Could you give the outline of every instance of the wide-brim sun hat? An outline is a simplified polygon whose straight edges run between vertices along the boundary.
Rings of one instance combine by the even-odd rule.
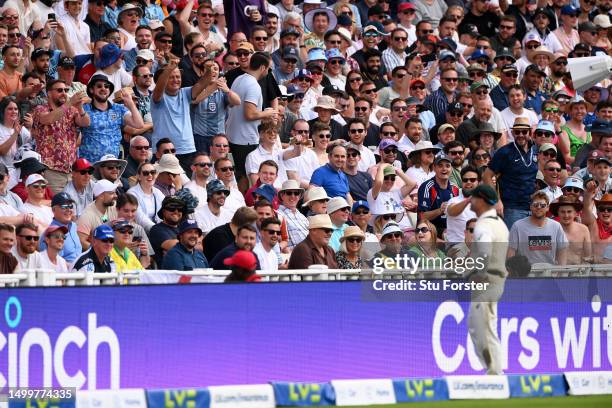
[[[314,15],[323,13],[327,14],[329,23],[328,30],[332,30],[336,27],[337,23],[337,17],[332,10],[325,8],[318,8],[308,11],[304,17],[304,26],[311,32],[313,32],[313,25]]]

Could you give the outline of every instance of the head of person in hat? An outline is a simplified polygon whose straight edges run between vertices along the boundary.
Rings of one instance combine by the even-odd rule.
[[[121,65],[122,61],[123,52],[117,45],[113,44],[106,44],[100,51],[100,55],[96,62],[97,69],[107,69],[112,68],[119,69]]]
[[[499,199],[497,194],[494,188],[487,184],[482,183],[472,190],[470,198],[470,206],[471,210],[475,212],[479,216],[490,209],[494,207],[497,203]]]
[[[130,3],[126,3],[121,9],[118,14],[117,21],[120,27],[124,29],[131,34],[135,34],[137,28],[144,13],[141,7]]]
[[[388,221],[383,227],[382,229],[380,241],[383,248],[383,252],[387,255],[391,255],[400,253],[402,247],[402,243],[404,235],[400,226],[397,222],[393,221]]]
[[[72,165],[72,183],[78,192],[84,191],[87,186],[92,183],[92,176],[94,172],[94,167],[87,159],[83,158],[78,158]]]
[[[99,211],[105,213],[107,209],[114,206],[117,198],[117,192],[116,194],[117,185],[105,179],[103,179],[96,182],[93,187],[93,192],[94,200]]]
[[[87,95],[91,98],[100,103],[104,103],[107,102],[110,96],[114,91],[114,87],[113,83],[109,80],[107,76],[102,74],[96,74],[91,77],[87,85]]]
[[[313,111],[317,113],[320,121],[324,123],[330,123],[331,119],[334,114],[341,113],[336,107],[335,99],[330,96],[323,95],[317,98],[317,104],[313,107]]]
[[[314,214],[326,214],[327,212],[328,203],[330,199],[327,194],[324,188],[319,186],[311,186],[306,192],[304,199],[303,207],[308,207],[309,213]]]
[[[134,226],[126,219],[122,218],[118,218],[118,219],[111,221],[110,225],[114,233],[115,239],[114,246],[121,252],[119,253],[124,253],[125,249],[130,249],[129,247],[132,243],[133,236],[134,232]]]
[[[254,190],[252,192],[254,202],[256,203],[261,200],[266,200],[271,203],[273,202],[277,194],[276,190],[272,185],[268,184],[262,184]]]
[[[343,234],[340,238],[340,247],[338,256],[342,256],[354,265],[361,263],[360,251],[361,251],[363,243],[365,239],[365,234],[359,226],[353,225],[355,226],[349,226],[344,230]]]
[[[297,69],[296,67],[299,61],[299,49],[294,46],[286,46],[282,49],[280,62],[279,66],[279,70],[283,73],[288,75],[294,73]]]
[[[573,196],[564,195],[560,197],[559,196],[558,200],[550,204],[550,211],[555,217],[559,217],[562,224],[568,224],[575,220],[577,216],[583,208],[583,204],[577,197]]]
[[[304,17],[304,24],[307,29],[321,39],[326,32],[335,28],[337,24],[337,18],[331,9],[325,8],[317,8],[306,13]]]
[[[347,201],[342,197],[333,197],[329,202],[327,208],[327,213],[330,217],[331,222],[337,228],[342,227],[349,219],[350,212],[351,208]]]
[[[308,230],[309,228],[308,238],[313,242],[314,246],[319,248],[328,246],[334,227],[330,217],[328,214],[319,214],[308,217]]]
[[[40,75],[47,75],[49,71],[50,63],[50,59],[53,53],[53,52],[47,49],[38,48],[33,51],[31,58],[32,64],[32,71]]]
[[[278,196],[280,201],[283,206],[293,211],[297,211],[297,207],[298,203],[304,192],[304,189],[300,187],[299,181],[293,180],[288,180],[282,183],[281,189],[278,192]]]
[[[467,70],[469,78],[473,81],[477,82],[482,83],[482,82],[486,75],[486,71],[484,67],[477,63],[473,62],[468,65]]]
[[[603,224],[609,228],[612,224],[612,193],[609,192],[604,194],[599,200],[594,200],[595,207],[597,211],[597,217]]]
[[[336,76],[342,75],[342,69],[346,61],[344,57],[338,48],[333,48],[326,51],[326,55],[327,59],[326,67],[325,69],[327,74],[333,77],[338,77]]]
[[[554,55],[545,45],[541,45],[541,46],[532,51],[531,55],[533,61],[537,66],[543,70],[547,68],[551,62],[555,59]]]
[[[45,198],[46,189],[48,184],[46,179],[41,175],[36,173],[28,176],[25,181],[25,185],[27,193],[27,201],[32,204],[36,206],[40,206]]]
[[[103,224],[95,228],[92,234],[92,249],[101,264],[109,256],[113,248],[115,240],[115,235],[113,230],[111,226]]]
[[[478,128],[473,132],[471,136],[473,140],[477,142],[479,146],[485,149],[491,153],[495,148],[495,143],[501,138],[501,133],[497,132],[489,122],[485,122],[479,124]]]
[[[463,121],[465,114],[464,106],[460,102],[456,102],[448,105],[445,114],[445,123],[452,125],[456,130]]]
[[[180,182],[179,178],[182,173],[183,175],[183,170],[180,165],[178,158],[172,154],[164,154],[161,158],[155,165],[157,172],[157,182],[165,186],[177,186]]]
[[[51,206],[53,214],[53,219],[58,222],[64,225],[70,225],[73,220],[75,213],[75,202],[70,195],[65,192],[60,192],[54,196],[51,202]]]
[[[501,68],[505,65],[511,65],[515,63],[516,59],[512,53],[512,49],[505,47],[503,47],[495,56],[493,60],[497,66]]]
[[[526,149],[531,138],[531,126],[528,118],[524,117],[517,117],[511,129],[515,144],[520,147]]]
[[[160,219],[166,224],[175,227],[180,223],[186,210],[185,206],[185,202],[179,198],[175,196],[166,196],[162,202],[161,207],[157,214]]]
[[[525,70],[522,83],[523,85],[528,91],[533,92],[537,91],[540,87],[543,81],[547,74],[536,64],[530,64]]]
[[[71,86],[73,82],[76,69],[76,65],[74,61],[71,57],[67,56],[62,56],[59,60],[57,67],[58,79],[62,80],[66,85]]]
[[[571,176],[566,178],[565,182],[561,189],[563,196],[567,196],[572,197],[577,200],[579,200],[584,192],[584,184],[582,179],[575,176]]]
[[[351,210],[351,220],[364,231],[371,230],[371,226],[369,226],[369,223],[371,216],[369,203],[365,200],[358,200],[353,203]]]
[[[237,250],[231,257],[227,258],[223,261],[224,265],[229,266],[232,272],[226,277],[225,282],[256,282],[262,279],[255,272],[257,268],[257,259],[255,255],[252,251],[242,250]]]
[[[538,153],[538,161],[544,165],[550,160],[556,160],[557,156],[557,149],[555,145],[551,143],[544,143],[539,146]]]
[[[442,150],[438,147],[434,147],[431,141],[427,141],[421,140],[415,145],[415,149],[408,154],[408,157],[414,165],[416,169],[420,168],[427,173],[431,173],[432,169],[435,156]]]
[[[118,181],[125,169],[128,163],[124,160],[116,158],[113,154],[106,154],[101,157],[98,161],[94,163],[94,177],[97,179],[105,179],[109,180],[114,183]]]
[[[597,146],[600,146],[602,139],[612,136],[612,121],[606,120],[602,118],[597,118],[587,129],[591,134],[592,139],[592,143]]]
[[[179,243],[185,247],[189,251],[193,251],[197,244],[200,237],[202,236],[203,232],[196,221],[192,219],[185,219],[179,224],[178,231],[178,237]]]
[[[217,179],[213,179],[207,183],[206,188],[208,205],[218,211],[225,203],[226,199],[229,195],[230,191],[223,182]]]
[[[54,253],[56,257],[64,247],[66,236],[69,232],[67,227],[62,225],[51,225],[43,232],[43,238],[46,245],[47,249],[50,253]]]

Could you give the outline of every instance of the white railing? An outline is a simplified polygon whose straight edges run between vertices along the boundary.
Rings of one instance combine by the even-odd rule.
[[[23,270],[13,274],[0,274],[0,287],[73,286],[123,285],[146,284],[199,283],[222,283],[231,271],[227,270],[200,269],[191,271],[147,270],[121,273],[103,273],[81,272],[58,273],[53,270],[45,269],[37,270]],[[268,271],[257,271],[264,282],[329,281],[348,281],[382,279],[458,279],[463,277],[453,270],[445,269],[426,269],[420,270],[415,273],[411,270],[386,270],[382,273],[376,273],[371,269],[346,270],[342,269],[329,269],[323,265],[313,265],[309,269]],[[571,277],[575,278],[586,277],[612,277],[612,264],[589,264],[558,266],[546,264],[537,264],[532,266],[532,270],[528,277],[539,278]]]

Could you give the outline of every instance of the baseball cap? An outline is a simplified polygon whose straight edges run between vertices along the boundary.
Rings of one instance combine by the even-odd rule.
[[[348,94],[342,89],[336,85],[331,85],[324,87],[323,91],[323,95],[338,96],[343,97],[341,98],[346,99],[348,98]]]
[[[457,48],[457,44],[453,39],[449,37],[445,37],[439,41],[438,46],[446,45],[447,46],[454,52],[456,52]]]
[[[138,51],[136,56],[137,58],[141,58],[148,61],[153,61],[155,58],[154,54],[151,50],[147,49],[142,49]]]
[[[539,149],[539,152],[544,152],[549,150],[553,150],[557,153],[557,149],[555,145],[551,143],[545,143],[541,145]]]
[[[555,132],[554,124],[550,121],[546,120],[540,120],[537,125],[536,130],[541,130],[553,133]]]
[[[538,65],[534,64],[530,64],[525,70],[525,74],[527,74],[529,72],[534,72],[540,75],[545,77],[547,76],[545,72],[541,69],[540,69]]]
[[[356,212],[357,209],[362,208],[370,209],[368,202],[364,200],[359,200],[354,202],[351,212],[353,213]]]
[[[488,60],[489,60],[489,56],[484,51],[480,50],[476,50],[468,57],[468,61],[480,58],[485,58]]]
[[[478,32],[478,28],[473,24],[461,24],[458,29],[458,31],[459,35],[468,34],[473,36],[477,36],[479,34]]]
[[[399,4],[397,9],[399,13],[400,12],[410,9],[412,10],[416,9],[415,5],[411,3],[407,2],[405,2],[400,4]]]
[[[575,187],[584,190],[584,185],[583,180],[579,178],[574,176],[571,176],[566,179],[565,183],[562,188]]]
[[[457,60],[457,58],[455,54],[452,51],[444,50],[439,54],[439,58],[438,58],[440,61],[446,59],[451,58],[455,60]]]
[[[591,31],[597,31],[598,28],[593,22],[589,21],[585,21],[587,22],[580,23],[578,26],[578,32]]]
[[[392,139],[386,138],[387,139],[382,139],[378,146],[379,151],[380,150],[383,150],[391,146],[393,146],[397,147],[398,145],[396,141]]]
[[[161,40],[163,38],[167,38],[165,37],[172,38],[172,35],[169,33],[165,31],[160,31],[162,32],[159,32],[155,35],[154,40],[157,41]]]
[[[257,261],[255,255],[250,251],[243,250],[239,250],[234,253],[233,257],[227,258],[223,261],[224,265],[229,266],[235,266],[243,269],[250,270],[255,270],[257,266]]]
[[[392,175],[396,175],[397,174],[395,168],[392,166],[388,166],[384,168],[383,173],[384,176]]]
[[[381,23],[374,21],[368,21],[364,27],[362,32],[366,33],[371,31],[375,31],[380,35],[384,35],[382,36],[390,35],[386,33],[385,34],[384,28]]]
[[[108,239],[114,239],[114,233],[113,229],[109,226],[105,224],[103,224],[94,229],[93,233],[93,237],[96,239],[101,239],[99,240]]]
[[[525,36],[524,43],[527,44],[530,42],[536,42],[540,44],[542,43],[542,42],[538,34],[533,33],[529,33]]]
[[[463,107],[461,103],[457,102],[456,102],[448,105],[447,110],[448,113],[457,112],[463,112]]]
[[[398,232],[402,233],[402,231],[400,227],[396,222],[390,221],[384,225],[382,232],[382,237],[389,234]]]
[[[587,161],[598,161],[603,158],[607,156],[606,155],[603,151],[599,150],[593,150],[588,157]]]
[[[69,232],[67,227],[59,225],[51,225],[44,231],[43,235],[46,236],[55,232],[59,230],[60,231],[64,234],[66,234]]]
[[[112,220],[111,226],[114,231],[119,230],[123,228],[127,228],[128,227],[133,229],[134,228],[129,222],[129,221],[123,218],[120,218],[113,221]]]
[[[64,56],[60,58],[58,63],[58,67],[67,68],[73,68],[75,67],[75,63],[73,59],[72,58],[67,56]]]
[[[74,203],[74,200],[65,192],[60,192],[54,196],[51,202],[51,206],[62,205],[70,203]]]
[[[470,91],[473,92],[482,87],[487,87],[485,88],[489,89],[489,87],[486,83],[477,81],[477,82],[472,83],[470,86]]]
[[[591,157],[588,159],[592,159],[594,163],[592,164],[596,165],[603,162],[609,164],[607,165],[612,165],[612,162],[603,151],[595,150],[597,151],[592,152]],[[596,152],[597,152],[597,157],[594,158],[592,154]]]
[[[450,129],[451,129],[454,131],[455,131],[455,127],[451,124],[447,123],[443,123],[438,129],[437,133],[438,135],[442,134],[445,130]]]
[[[348,150],[352,150],[356,152],[360,157],[361,155],[360,147],[357,145],[353,143],[348,143],[344,145],[348,152]]]
[[[612,121],[607,121],[601,118],[597,118],[588,128],[588,130],[592,133],[601,133],[609,135],[612,134]]]
[[[294,27],[290,26],[289,27],[281,31],[280,35],[280,39],[281,38],[291,35],[294,35],[298,37],[300,36],[300,34]]]
[[[473,189],[471,194],[473,197],[477,197],[482,199],[490,205],[495,205],[498,200],[497,194],[493,188],[487,184],[480,184],[474,189]]]
[[[202,235],[202,231],[195,220],[191,219],[186,219],[179,224],[178,233],[179,235],[187,231],[196,229],[199,233],[199,235]]]
[[[449,163],[453,163],[452,162],[451,158],[444,153],[441,153],[437,155],[434,160],[434,164],[436,165],[443,161],[448,161]]]
[[[579,13],[578,9],[568,4],[568,5],[563,6],[561,9],[561,15],[578,15]]]
[[[502,66],[501,71],[502,72],[518,72],[518,68],[513,64],[506,64]]]
[[[79,158],[73,163],[72,168],[73,171],[78,171],[91,169],[94,167],[93,166],[87,159],[83,158]]]
[[[26,187],[31,185],[37,182],[42,181],[46,183],[47,182],[45,178],[41,175],[37,173],[35,173],[28,176],[25,182],[25,185]]]
[[[93,187],[93,194],[94,198],[97,197],[102,194],[108,192],[115,192],[117,188],[117,185],[116,185],[110,181],[105,179],[103,179],[96,182]]]
[[[50,57],[54,54],[53,53],[52,51],[41,48],[38,48],[34,50],[31,56],[31,61],[35,60],[44,55],[46,55]]]
[[[236,51],[241,50],[245,50],[251,52],[249,53],[254,53],[254,49],[253,45],[250,42],[244,41],[240,43],[239,43],[236,49]]]
[[[299,53],[298,49],[292,46],[286,46],[282,51],[282,59],[293,59],[296,61],[300,60],[299,59]]]

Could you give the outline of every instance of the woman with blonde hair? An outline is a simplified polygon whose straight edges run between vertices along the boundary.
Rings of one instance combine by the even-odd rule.
[[[339,251],[336,254],[336,260],[339,269],[359,269],[363,267],[365,263],[360,254],[365,237],[364,232],[357,226],[350,226],[345,229],[343,236],[339,239],[341,243]]]

